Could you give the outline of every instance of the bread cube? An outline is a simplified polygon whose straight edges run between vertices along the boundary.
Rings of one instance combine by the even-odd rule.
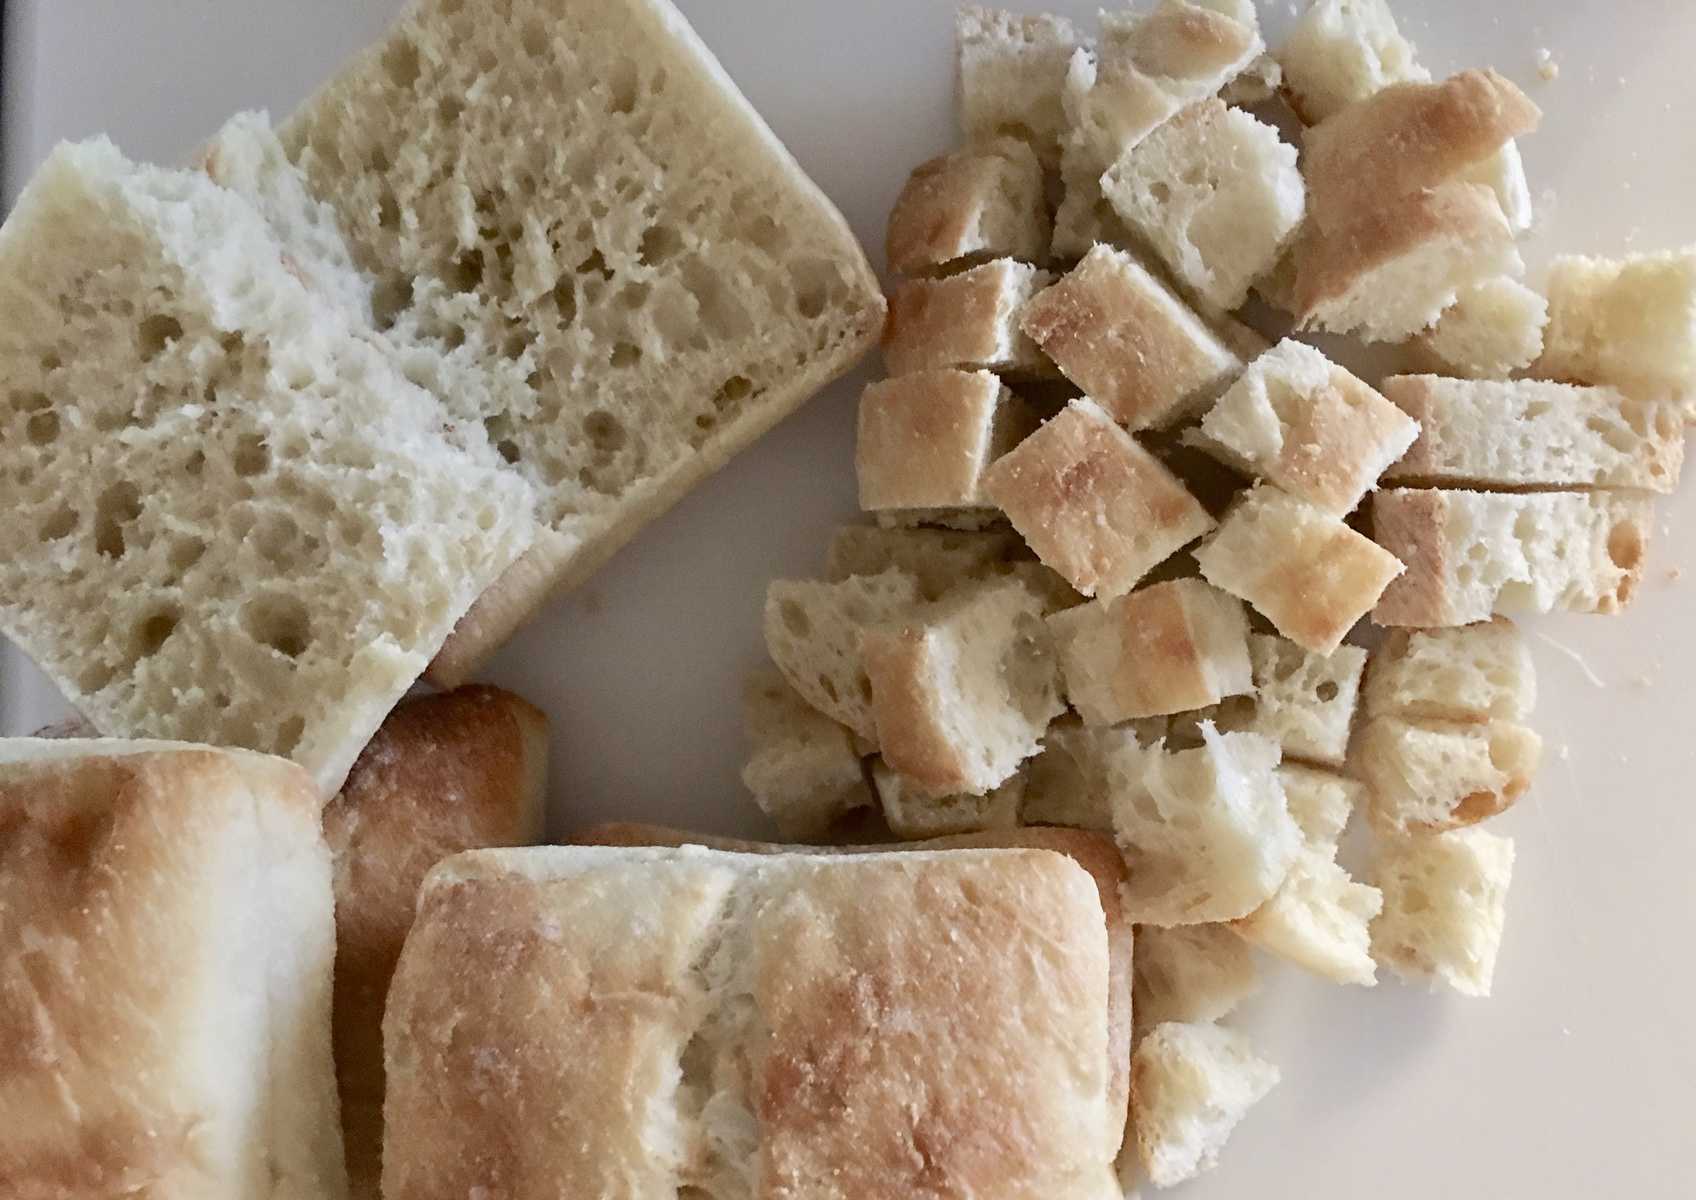
[[[1018,773],[984,795],[960,794],[937,796],[906,779],[881,759],[874,759],[872,765],[872,783],[885,820],[891,832],[901,840],[914,840],[1017,827],[1025,779]]]
[[[744,689],[744,720],[751,754],[740,776],[762,811],[773,820],[784,837],[802,841],[821,839],[842,816],[856,809],[868,806],[872,800],[852,731],[811,707],[777,670],[767,668],[750,677]]]
[[[1394,376],[1381,383],[1385,395],[1419,424],[1420,435],[1406,455],[1386,473],[1387,480],[1496,488],[1543,487],[1599,487],[1671,492],[1679,481],[1684,455],[1684,417],[1678,401],[1633,399],[1615,390],[1532,380],[1509,382],[1462,380],[1429,375]]]
[[[1506,898],[1514,861],[1514,840],[1475,828],[1396,839],[1382,846],[1375,868],[1375,881],[1383,896],[1383,910],[1372,926],[1372,951],[1378,962],[1408,980],[1447,985],[1464,996],[1485,997],[1490,995],[1505,919]]]
[[[1011,530],[964,531],[960,530],[848,524],[838,527],[828,547],[825,566],[827,580],[841,581],[855,575],[875,575],[894,568],[914,577],[923,600],[934,601],[957,585],[1010,569],[1009,561],[1024,547],[1020,538]]]
[[[1631,255],[1614,260],[1575,256],[1559,257],[1552,263],[1547,282],[1549,315],[1543,355],[1535,370],[1544,377],[1593,384],[1608,384],[1648,394],[1687,392],[1696,381],[1696,246],[1677,251]]]
[[[1036,295],[1024,308],[1021,325],[1065,375],[1119,422],[1132,430],[1176,423],[1195,415],[1227,388],[1244,367],[1241,357],[1212,329],[1130,255],[1106,245],[1096,245],[1070,273]]]
[[[1441,315],[1435,327],[1419,337],[1418,347],[1444,367],[1444,374],[1480,379],[1503,378],[1536,362],[1543,350],[1543,334],[1548,315],[1548,304],[1541,294],[1506,275],[1483,281],[1461,292],[1455,303]]]
[[[1373,507],[1374,538],[1407,565],[1407,572],[1386,589],[1372,616],[1379,625],[1427,628],[1465,625],[1502,615],[1563,610],[1614,614],[1630,602],[1640,578],[1651,527],[1652,501],[1633,493],[1547,493],[1520,495],[1466,491],[1385,489],[1376,495]]]
[[[1041,166],[1027,144],[1014,140],[1004,139],[932,159],[914,169],[891,211],[886,238],[887,263],[892,271],[909,275],[931,274],[964,261],[1007,257],[1036,262],[1046,257],[1050,235]]]
[[[1251,1108],[1280,1081],[1278,1068],[1255,1055],[1245,1035],[1206,1023],[1166,1023],[1156,1027],[1138,1043],[1132,1058],[1132,1125],[1136,1132],[1139,1155],[1149,1179],[1156,1187],[1169,1187],[1213,1168],[1231,1132]]]
[[[1287,339],[1255,359],[1205,416],[1194,442],[1249,476],[1260,478],[1328,513],[1341,516],[1352,511],[1390,465],[1396,462],[1419,435],[1418,425],[1372,388],[1307,344]]]
[[[1367,717],[1401,717],[1407,720],[1480,723],[1495,720],[1522,722],[1528,720],[1536,702],[1536,678],[1532,656],[1516,625],[1503,617],[1488,622],[1447,629],[1391,630],[1368,665],[1363,692],[1364,707]]]
[[[1109,728],[1084,726],[1075,715],[1064,715],[1052,723],[1044,735],[1040,753],[1024,765],[1025,785],[1021,808],[1021,821],[1028,825],[1057,825],[1110,833],[1113,827],[1111,793],[1117,767],[1158,737],[1144,740],[1135,722]],[[1134,763],[1124,769],[1136,770]]]
[[[973,5],[961,5],[956,13],[960,124],[963,135],[970,142],[986,142],[1009,136],[1027,139],[1043,164],[1057,166],[1066,123],[1060,95],[1072,53],[1086,42],[1068,19],[1050,14],[1025,15]]]
[[[1224,1018],[1260,989],[1261,979],[1248,945],[1226,924],[1212,923],[1171,927],[1143,926],[1137,930],[1134,956],[1133,1019],[1138,1030],[1145,1030],[1166,1022],[1211,1022]]]
[[[948,508],[991,508],[980,490],[985,469],[1035,428],[1036,420],[1030,409],[990,372],[943,369],[901,376],[868,384],[860,401],[856,457],[860,506],[867,511]]]
[[[1417,63],[1417,50],[1399,31],[1387,0],[1314,0],[1275,53],[1283,72],[1283,93],[1298,116],[1309,125],[1318,124],[1340,110],[1395,83],[1429,80],[1429,72]]]
[[[1132,718],[1156,716],[1202,707],[1252,689],[1246,616],[1239,601],[1198,580],[1181,580],[1157,584],[1110,600],[1097,600],[1049,617],[1068,698],[1089,725],[1113,725]]]
[[[984,494],[1003,511],[1041,560],[1086,597],[1114,597],[1129,591],[1149,570],[1213,527],[1214,521],[1171,472],[1089,399],[1078,399],[995,463],[984,477]]]
[[[1114,210],[1151,246],[1182,286],[1212,309],[1226,311],[1242,306],[1255,279],[1271,270],[1304,217],[1305,190],[1295,147],[1282,141],[1276,129],[1213,97],[1184,109],[1119,158],[1101,178],[1102,191]]]
[[[1042,622],[1040,599],[1019,581],[1010,579],[975,585],[903,619],[865,632],[862,651],[881,753],[888,766],[931,795],[984,794],[1008,781],[1023,760],[1037,753],[1048,722],[1065,710],[1059,695],[1057,670]]]
[[[984,369],[1034,375],[1054,375],[1055,368],[1017,325],[1023,306],[1037,291],[1054,281],[1049,273],[1011,259],[998,259],[940,279],[914,279],[898,284],[892,293],[883,343],[884,360],[891,376],[938,368]]]
[[[1392,554],[1329,514],[1270,486],[1260,485],[1231,510],[1215,535],[1195,552],[1202,574],[1210,583],[1246,601],[1271,622],[1281,634],[1308,650],[1325,656],[1335,651],[1354,624],[1370,610],[1404,567]]]
[[[1508,809],[1528,790],[1541,758],[1542,740],[1532,729],[1507,721],[1454,724],[1410,721],[1395,717],[1375,717],[1365,725],[1352,754],[1354,772],[1372,789],[1372,821],[1380,830],[1403,834],[1441,831],[1471,825]]]
[[[1220,734],[1207,724],[1202,725],[1203,747],[1173,753],[1155,748],[1115,764],[1111,782],[1115,834],[1132,873],[1124,891],[1128,912],[1136,923],[1167,926],[1233,920],[1257,909],[1280,886],[1300,845],[1300,833],[1290,815],[1276,770],[1280,756],[1276,742],[1250,734]]]
[[[1285,758],[1339,768],[1346,761],[1349,738],[1367,656],[1359,647],[1342,645],[1328,655],[1310,652],[1282,637],[1251,633],[1249,647],[1253,678],[1253,697],[1246,713],[1228,720],[1221,715],[1221,728],[1260,734],[1279,743]]]

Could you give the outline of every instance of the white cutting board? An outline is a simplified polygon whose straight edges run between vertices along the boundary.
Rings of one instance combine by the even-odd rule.
[[[1696,736],[1688,681],[1696,678],[1696,632],[1688,615],[1696,577],[1696,487],[1664,507],[1641,598],[1624,618],[1553,618],[1532,622],[1543,696],[1537,719],[1551,752],[1533,794],[1493,827],[1517,836],[1519,856],[1494,1001],[1477,1002],[1385,984],[1373,991],[1335,989],[1269,964],[1267,990],[1240,1018],[1284,1073],[1284,1083],[1238,1130],[1218,1171],[1177,1193],[1188,1198],[1592,1200],[1696,1197]],[[554,719],[553,821],[556,832],[600,817],[663,820],[721,832],[761,828],[739,785],[738,677],[760,657],[758,615],[767,579],[816,571],[831,524],[853,512],[852,429],[858,378],[832,388],[659,521],[576,595],[559,600],[492,663],[485,676],[539,702]],[[1465,0],[1403,0],[1403,24],[1436,72],[1490,63],[1522,83],[1547,114],[1523,152],[1545,218],[1527,250],[1535,272],[1554,250],[1613,252],[1696,241],[1696,96],[1687,81],[1696,46],[1696,5],[1686,0],[1549,0],[1524,6]],[[236,107],[268,106],[279,116],[397,11],[397,0],[13,0],[6,67],[8,197],[56,139],[108,131],[133,156],[180,158]],[[951,146],[951,5],[940,0],[680,0],[706,42],[872,248],[880,244],[884,216],[911,165]],[[62,710],[52,691],[7,647],[0,682],[0,732],[23,733]],[[1560,79],[1540,80],[1534,53],[1552,50]],[[1295,6],[1275,3],[1265,13],[1274,39]],[[1059,0],[1051,6],[1083,19],[1096,5]]]

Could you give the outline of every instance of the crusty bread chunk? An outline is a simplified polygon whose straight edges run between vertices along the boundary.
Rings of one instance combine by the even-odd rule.
[[[1241,714],[1220,713],[1220,727],[1259,734],[1280,743],[1285,758],[1339,768],[1345,761],[1367,653],[1358,647],[1342,645],[1328,654],[1313,653],[1282,637],[1255,633],[1248,638],[1254,689]]]
[[[1400,33],[1387,0],[1313,0],[1275,54],[1282,69],[1284,94],[1297,115],[1309,125],[1318,124],[1346,107],[1396,83],[1429,80],[1429,74],[1417,61],[1417,49]]]
[[[1543,356],[1534,370],[1545,377],[1594,384],[1609,384],[1650,394],[1687,392],[1696,380],[1696,246],[1681,250],[1608,259],[1574,256],[1556,258],[1550,268],[1547,284],[1549,313]]]
[[[1213,310],[1226,311],[1242,306],[1255,279],[1272,269],[1305,214],[1305,190],[1295,147],[1282,141],[1276,129],[1212,97],[1183,110],[1117,159],[1100,180],[1103,193],[1120,217],[1153,249],[1184,288]]]
[[[1037,294],[1025,307],[1020,325],[1069,378],[1119,422],[1132,430],[1176,423],[1194,415],[1225,390],[1243,368],[1243,359],[1212,329],[1128,253],[1106,245],[1096,245],[1065,277]]]
[[[1054,636],[1067,696],[1088,725],[1113,725],[1128,719],[1164,715],[1202,707],[1252,690],[1247,621],[1241,602],[1198,579],[1164,582],[1108,600],[1096,600],[1048,617],[1048,627]]]
[[[1466,996],[1486,997],[1490,994],[1505,918],[1505,906],[1514,860],[1514,840],[1471,828],[1436,834],[1416,835],[1392,840],[1382,845],[1374,869],[1374,881],[1383,894],[1383,911],[1372,925],[1372,951],[1377,961],[1406,979],[1446,985]]]
[[[327,795],[338,789],[355,756],[477,597],[530,544],[532,491],[491,453],[479,426],[458,426],[332,303],[322,303],[300,280],[257,210],[202,174],[132,165],[104,139],[56,149],[19,200],[0,235],[0,290],[7,314],[0,340],[0,506],[0,628],[43,668],[74,707],[106,734],[165,736],[276,753],[302,763]]]
[[[1111,796],[1114,782],[1121,770],[1136,770],[1134,762],[1126,764],[1126,758],[1159,738],[1142,739],[1138,721],[1112,727],[1086,727],[1077,716],[1068,714],[1051,723],[1043,737],[1041,752],[1025,764],[1026,783],[1021,805],[1021,821],[1029,825],[1057,825],[1110,833],[1113,829]]]
[[[1137,930],[1134,958],[1133,1018],[1137,1030],[1146,1030],[1166,1022],[1211,1022],[1224,1018],[1260,989],[1261,978],[1248,945],[1225,923],[1209,923],[1171,927],[1143,926]]]
[[[956,13],[960,129],[968,141],[980,143],[1011,137],[1028,141],[1045,166],[1058,166],[1066,125],[1062,91],[1072,54],[1086,42],[1067,18],[1049,14],[1026,15],[973,5],[960,5]]]
[[[1023,543],[1012,530],[980,531],[846,524],[837,528],[828,547],[825,564],[826,578],[837,582],[855,575],[875,575],[894,568],[914,577],[923,600],[936,600],[960,583],[1007,571]]]
[[[900,376],[868,384],[860,400],[856,455],[860,506],[867,511],[990,508],[981,485],[985,470],[1033,430],[1038,422],[1028,407],[990,372],[940,369]]]
[[[1394,555],[1331,515],[1276,488],[1260,484],[1232,508],[1214,536],[1194,553],[1203,575],[1211,584],[1246,601],[1273,624],[1281,634],[1308,650],[1321,655],[1333,653],[1356,622],[1369,612],[1404,568]]]
[[[1467,723],[1414,722],[1395,717],[1374,717],[1364,727],[1351,754],[1352,771],[1367,782],[1372,792],[1372,822],[1383,831],[1397,833],[1435,832],[1474,824],[1508,809],[1528,790],[1541,759],[1542,739],[1531,729],[1511,722]]]
[[[885,242],[889,269],[907,275],[927,275],[958,264],[1004,257],[1030,262],[1046,259],[1051,233],[1045,200],[1041,165],[1026,142],[1004,139],[939,156],[915,168],[891,210]]]
[[[983,794],[1007,781],[1025,759],[1037,753],[1046,724],[1065,710],[1059,697],[1058,674],[1042,618],[1041,600],[1018,579],[1002,579],[972,586],[912,614],[865,632],[862,653],[879,745],[886,764],[932,795]]]
[[[1418,346],[1442,365],[1445,374],[1482,379],[1502,379],[1533,364],[1541,354],[1549,308],[1543,295],[1506,275],[1480,282],[1460,293],[1455,303],[1442,314],[1434,328],[1419,337]]]
[[[841,817],[872,802],[853,732],[810,706],[777,669],[763,668],[748,678],[743,695],[744,723],[751,753],[740,776],[762,811],[774,821],[783,836],[800,840],[822,838]]]
[[[902,282],[893,290],[883,344],[884,361],[891,376],[935,368],[987,369],[1023,375],[1053,375],[1055,368],[1017,324],[1024,305],[1037,291],[1053,282],[1053,276],[1028,264],[1004,257],[940,279],[919,278]]]
[[[768,586],[763,623],[764,639],[772,660],[793,688],[812,708],[852,730],[856,736],[875,748],[877,735],[868,679],[861,661],[861,638],[869,627],[899,619],[921,602],[915,578],[895,568],[876,575],[851,577],[837,582],[776,580]]]
[[[1210,723],[1202,725],[1203,746],[1171,753],[1157,747],[1112,764],[1117,777],[1111,780],[1114,828],[1132,874],[1124,892],[1131,919],[1142,925],[1182,925],[1231,920],[1250,914],[1278,889],[1300,845],[1300,834],[1290,815],[1276,770],[1280,756],[1276,743],[1253,734],[1218,734]]]
[[[1042,561],[1085,596],[1114,597],[1129,591],[1149,570],[1212,528],[1214,521],[1171,472],[1090,399],[1078,399],[992,466],[985,475],[984,492],[1005,514]]]
[[[1175,1185],[1213,1168],[1231,1133],[1246,1113],[1280,1081],[1278,1068],[1257,1056],[1245,1035],[1211,1024],[1170,1022],[1155,1027],[1140,1040],[1132,1056],[1131,1112],[1141,1160],[1150,1181],[1160,1188]]]
[[[1314,348],[1288,338],[1254,360],[1204,418],[1193,442],[1250,476],[1261,478],[1329,513],[1342,516],[1353,510],[1391,464],[1401,457],[1418,434],[1418,425],[1372,388]]]
[[[1386,479],[1489,488],[1548,487],[1593,487],[1634,489],[1665,493],[1675,490],[1684,459],[1684,417],[1678,401],[1637,399],[1610,388],[1585,387],[1534,380],[1511,382],[1463,380],[1430,375],[1392,376],[1380,384],[1384,394],[1419,424],[1420,433],[1408,453],[1387,472]]]
[[[1469,491],[1386,489],[1376,495],[1373,506],[1374,537],[1406,565],[1408,571],[1386,589],[1372,616],[1381,625],[1429,628],[1471,624],[1493,616],[1561,610],[1616,613],[1631,601],[1640,578],[1652,523],[1652,500],[1640,494],[1563,492],[1518,495]]]
[[[1536,703],[1536,674],[1531,653],[1515,624],[1500,617],[1488,622],[1447,629],[1390,630],[1370,661],[1363,690],[1364,710],[1368,717],[1390,716],[1419,721],[1482,722],[1494,720],[1527,721]]]
[[[985,794],[958,793],[938,796],[903,776],[881,759],[872,760],[872,785],[888,828],[898,839],[916,840],[994,830],[1009,830],[1018,827],[1020,806],[1025,780],[1017,773]]]
[[[261,755],[165,741],[0,739],[0,1020],[6,1061],[0,1095],[0,1190],[10,1198],[154,1196],[182,1200],[342,1200],[348,1195],[332,1057],[331,994],[336,951],[331,859],[318,823],[323,801],[310,776],[292,763]]]

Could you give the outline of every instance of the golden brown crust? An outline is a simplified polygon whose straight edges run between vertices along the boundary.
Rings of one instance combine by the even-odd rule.
[[[861,641],[862,662],[870,687],[881,755],[895,768],[935,796],[956,793],[971,784],[971,766],[948,731],[937,728],[928,680],[934,672],[933,647],[922,628],[900,626],[868,629]]]
[[[887,370],[891,377],[933,368],[992,369],[1051,376],[1056,370],[1018,327],[1019,311],[1035,290],[1050,283],[1052,276],[1026,264],[1002,258],[942,279],[911,279],[898,284],[889,295],[889,315],[881,345]]]
[[[1004,256],[1030,260],[1043,257],[1046,249],[1040,166],[1028,146],[1004,140],[987,147],[960,151],[932,159],[915,168],[895,203],[887,226],[886,253],[889,269],[901,274],[924,275],[966,258]]]
[[[981,477],[995,450],[998,435],[1015,441],[1035,425],[1023,405],[991,372],[944,369],[918,372],[872,383],[863,392],[859,407],[856,464],[861,508],[868,511],[982,506]]]
[[[1375,540],[1403,563],[1407,570],[1387,587],[1373,611],[1373,619],[1382,626],[1439,627],[1453,624],[1445,583],[1449,573],[1445,541],[1442,532],[1446,512],[1440,491],[1398,489],[1375,496],[1372,506],[1372,533]]]

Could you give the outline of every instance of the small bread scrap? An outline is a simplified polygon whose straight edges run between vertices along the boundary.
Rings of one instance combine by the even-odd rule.
[[[1367,653],[1358,647],[1343,644],[1327,655],[1311,652],[1282,637],[1251,633],[1249,643],[1254,692],[1243,713],[1221,713],[1220,728],[1259,734],[1280,743],[1285,759],[1338,768],[1344,765]]]
[[[1463,723],[1413,722],[1394,717],[1375,717],[1366,724],[1351,753],[1353,771],[1372,789],[1372,823],[1385,833],[1427,833],[1469,826],[1508,809],[1528,790],[1541,759],[1542,740],[1533,730],[1513,722]]]
[[[1131,1108],[1141,1161],[1150,1181],[1157,1187],[1170,1187],[1213,1168],[1235,1125],[1280,1081],[1278,1068],[1257,1056],[1245,1035],[1211,1024],[1170,1022],[1156,1026],[1139,1041],[1132,1058]]]
[[[1068,699],[1088,725],[1107,726],[1134,718],[1164,715],[1203,707],[1252,690],[1247,620],[1240,601],[1197,579],[1164,582],[1109,600],[1096,600],[1049,617]]]
[[[1058,166],[1066,122],[1061,95],[1071,57],[1085,42],[1068,19],[1050,14],[1026,15],[973,5],[961,5],[956,13],[960,127],[968,142],[981,143],[1006,138],[1026,139],[1044,166]]]
[[[1028,435],[1038,423],[1029,408],[990,372],[941,369],[900,376],[868,384],[859,405],[856,465],[861,509],[871,512],[937,509],[978,509],[991,507],[981,492],[984,470]]]
[[[792,688],[780,671],[768,668],[751,675],[744,688],[744,723],[751,752],[740,776],[761,810],[774,821],[783,836],[802,840],[823,837],[841,817],[873,802],[852,731],[814,709]]]
[[[1138,1031],[1168,1022],[1211,1022],[1224,1018],[1260,989],[1261,979],[1249,947],[1228,924],[1212,923],[1171,927],[1145,926],[1138,929],[1134,959],[1133,1018]]]
[[[1096,245],[1075,268],[1027,303],[1020,324],[1064,374],[1124,426],[1133,430],[1176,423],[1195,415],[1227,388],[1244,366],[1242,358],[1167,287],[1127,253],[1106,245]]]
[[[1016,140],[1004,139],[931,159],[913,170],[889,217],[886,240],[886,257],[890,270],[907,275],[928,275],[967,261],[1006,257],[1035,262],[1046,258],[1051,233],[1044,196],[1042,170],[1029,145]]]
[[[1678,401],[1636,399],[1610,388],[1595,388],[1532,380],[1512,382],[1462,380],[1429,375],[1394,376],[1381,382],[1383,393],[1419,424],[1420,435],[1407,454],[1386,473],[1386,480],[1484,488],[1616,488],[1671,493],[1679,481],[1684,455],[1684,415]]]
[[[1386,589],[1372,616],[1379,625],[1427,628],[1465,625],[1502,615],[1563,611],[1617,613],[1631,601],[1640,578],[1652,524],[1652,500],[1640,494],[1559,492],[1522,495],[1468,491],[1387,489],[1377,493],[1373,506],[1374,537],[1407,565],[1407,571]]]
[[[911,279],[897,285],[891,295],[882,348],[887,370],[893,376],[936,368],[986,369],[1016,374],[1053,375],[1056,369],[1017,324],[1024,305],[1037,291],[1053,282],[1053,276],[1028,264],[1004,257],[940,279]]]
[[[1536,674],[1531,653],[1515,624],[1501,617],[1488,622],[1447,629],[1391,630],[1370,660],[1363,691],[1364,709],[1368,717],[1390,716],[1419,721],[1474,722],[1528,720],[1536,703]]]
[[[1314,0],[1275,53],[1282,71],[1284,95],[1297,115],[1308,125],[1316,125],[1343,109],[1395,83],[1430,80],[1429,74],[1417,61],[1417,49],[1400,33],[1387,0]]]
[[[1515,857],[1514,840],[1473,828],[1437,834],[1415,835],[1386,842],[1380,852],[1372,875],[1383,896],[1383,910],[1372,926],[1372,952],[1377,961],[1407,980],[1446,985],[1465,996],[1489,997],[1505,919],[1505,906]]]
[[[846,524],[838,527],[828,547],[825,564],[825,578],[836,583],[856,575],[876,575],[893,568],[913,576],[922,600],[935,601],[953,587],[968,580],[985,578],[1011,566],[1008,562],[1022,547],[1022,541],[1012,530],[980,531]]]
[[[1420,336],[1416,344],[1445,368],[1443,374],[1482,379],[1502,379],[1533,364],[1542,353],[1548,304],[1541,294],[1507,275],[1478,283],[1463,292],[1432,329]]]
[[[882,759],[873,759],[871,769],[872,785],[887,825],[895,837],[908,841],[996,830],[1010,830],[1017,827],[1025,780],[1019,773],[982,795],[959,793],[939,796],[903,777]]]
[[[1341,519],[1266,484],[1255,488],[1229,512],[1215,535],[1194,553],[1203,575],[1210,583],[1246,601],[1273,624],[1281,634],[1306,649],[1322,655],[1334,652],[1355,623],[1369,612],[1404,568],[1395,555],[1349,527]]]
[[[1549,317],[1543,355],[1534,370],[1543,377],[1593,384],[1609,384],[1650,395],[1688,392],[1696,381],[1696,246],[1677,251],[1632,255],[1612,260],[1578,256],[1558,257],[1551,265],[1547,282]]]

